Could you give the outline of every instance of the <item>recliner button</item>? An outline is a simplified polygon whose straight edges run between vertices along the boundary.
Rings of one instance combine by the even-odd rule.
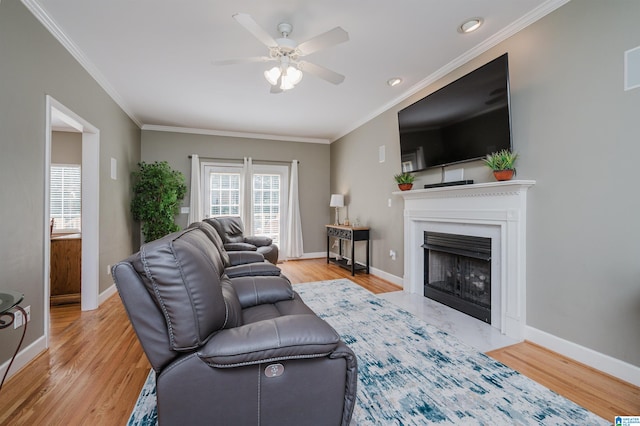
[[[281,376],[284,372],[284,367],[283,365],[278,363],[279,364],[274,364],[268,365],[265,369],[265,376],[270,378],[275,377]]]

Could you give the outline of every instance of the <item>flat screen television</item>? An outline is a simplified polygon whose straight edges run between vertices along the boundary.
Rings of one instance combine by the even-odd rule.
[[[402,168],[403,172],[411,172],[479,159],[491,153],[504,149],[511,149],[510,100],[508,66],[508,57],[506,53],[422,99],[398,112]]]

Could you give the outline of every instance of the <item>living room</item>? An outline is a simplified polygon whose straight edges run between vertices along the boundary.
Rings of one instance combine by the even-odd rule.
[[[0,1],[0,85],[2,89],[0,123],[2,192],[4,200],[2,228],[4,238],[0,258],[3,281],[1,286],[23,292],[32,316],[20,359],[23,366],[46,347],[44,283],[45,245],[44,186],[46,95],[50,95],[100,129],[100,191],[98,271],[98,293],[113,292],[108,267],[139,249],[138,228],[129,215],[130,186],[129,175],[139,161],[165,160],[188,177],[191,154],[216,158],[241,158],[248,155],[261,160],[300,161],[300,197],[305,253],[310,258],[324,255],[326,240],[324,226],[334,218],[328,202],[332,193],[344,193],[347,207],[341,214],[369,226],[372,231],[371,259],[372,273],[400,285],[404,274],[403,203],[392,178],[400,169],[397,111],[504,53],[508,53],[512,102],[513,147],[520,155],[517,178],[537,181],[528,194],[526,265],[527,309],[525,338],[640,386],[639,285],[640,227],[632,225],[640,205],[631,176],[640,148],[637,142],[640,89],[624,90],[624,52],[640,46],[640,34],[635,21],[639,5],[633,1],[571,1],[430,83],[427,87],[359,123],[332,143],[308,143],[180,132],[175,128],[140,128],[19,0]],[[5,368],[20,337],[19,330],[1,330],[0,361]],[[464,177],[486,183],[492,180],[489,170],[477,162],[464,165]],[[416,186],[440,181],[440,169],[418,174]],[[118,159],[118,180],[109,178],[110,158]],[[379,162],[379,148],[385,146],[385,162]],[[179,225],[187,226],[187,215],[178,216]],[[390,249],[397,253],[395,260],[389,256]],[[15,193],[19,196],[7,207]]]

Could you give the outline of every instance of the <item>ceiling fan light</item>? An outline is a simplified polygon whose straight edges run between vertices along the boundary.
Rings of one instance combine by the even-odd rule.
[[[290,90],[291,89],[295,87],[295,85],[289,81],[289,79],[284,76],[283,77],[281,81],[280,88],[280,89],[284,91]]]
[[[280,69],[278,66],[274,66],[274,67],[264,72],[264,75],[267,81],[272,85],[277,85],[278,81],[280,77]]]
[[[302,72],[296,68],[290,65],[287,69],[286,74],[285,74],[287,78],[291,83],[291,84],[296,85],[300,82],[303,76]]]

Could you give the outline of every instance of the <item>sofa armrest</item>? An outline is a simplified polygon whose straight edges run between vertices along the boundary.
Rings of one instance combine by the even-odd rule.
[[[338,345],[340,338],[336,331],[324,321],[315,315],[290,315],[245,325],[231,329],[222,330],[211,338],[198,354],[201,359],[210,366],[220,368],[228,368],[289,359],[314,358],[328,356]]]
[[[224,269],[229,278],[235,278],[247,276],[281,276],[281,269],[267,261],[262,261],[262,262],[231,266]]]
[[[292,300],[294,297],[294,292],[288,279],[282,276],[244,276],[235,278],[231,280],[232,285],[236,292],[240,304],[243,309],[249,307],[267,303],[274,303],[286,300]]]
[[[229,257],[231,266],[251,263],[264,262],[264,255],[256,251],[231,251],[227,253]]]
[[[244,242],[253,245],[257,247],[268,246],[272,244],[272,239],[268,237],[262,236],[248,236],[244,237]]]
[[[242,242],[228,242],[230,243],[225,243],[224,246],[225,250],[230,251],[256,251],[257,247],[254,245]]]

